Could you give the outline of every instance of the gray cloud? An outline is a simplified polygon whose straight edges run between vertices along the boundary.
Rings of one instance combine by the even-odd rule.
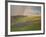
[[[21,6],[17,5],[19,6],[15,5],[11,5],[11,16],[22,15],[40,15],[41,13],[41,7],[39,6]]]

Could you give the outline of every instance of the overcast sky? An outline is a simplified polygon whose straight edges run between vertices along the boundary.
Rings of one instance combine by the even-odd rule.
[[[19,15],[24,15],[22,14],[29,15],[35,15],[33,14],[37,15],[40,15],[41,13],[41,7],[39,6],[21,6],[17,5],[19,6],[13,5],[12,4],[10,10],[11,8],[11,14],[12,16]]]

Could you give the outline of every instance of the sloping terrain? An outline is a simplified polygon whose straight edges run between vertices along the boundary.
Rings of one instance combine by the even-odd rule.
[[[12,16],[11,23],[11,31],[22,31],[35,30],[40,30],[41,28],[41,20],[40,16],[28,16],[30,17],[26,16],[25,17],[21,16],[23,17],[18,16],[20,17],[14,16]]]

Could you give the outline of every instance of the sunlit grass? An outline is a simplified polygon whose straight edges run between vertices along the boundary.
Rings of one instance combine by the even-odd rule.
[[[29,25],[20,27],[16,27],[15,23],[13,26],[12,24],[11,31],[23,31],[34,30],[40,30],[41,28],[41,21],[39,20],[41,20],[40,16],[31,16],[29,17],[24,17],[16,18],[15,20],[16,22],[14,23],[24,22],[31,21],[32,23],[32,25]]]

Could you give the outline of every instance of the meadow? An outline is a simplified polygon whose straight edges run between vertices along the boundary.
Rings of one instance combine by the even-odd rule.
[[[12,17],[11,20],[11,29],[12,33],[14,31],[30,31],[41,30],[41,16],[26,16],[22,17],[24,16],[20,17],[21,16],[18,17],[14,16],[10,16]]]

